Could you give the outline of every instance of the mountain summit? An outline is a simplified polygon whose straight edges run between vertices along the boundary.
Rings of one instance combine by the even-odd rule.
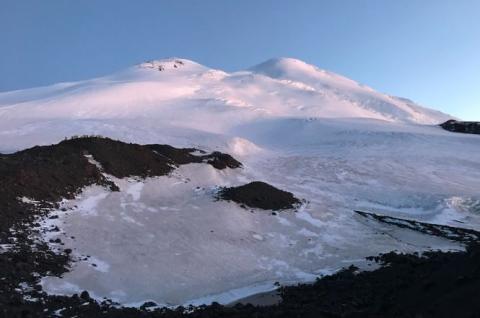
[[[315,66],[300,60],[292,58],[283,57],[281,58],[273,58],[250,68],[251,71],[265,75],[274,78],[284,78],[291,79],[295,78],[299,80],[305,80],[317,78],[318,79],[324,78],[329,76],[343,79],[349,81],[351,81],[340,76],[321,69]]]

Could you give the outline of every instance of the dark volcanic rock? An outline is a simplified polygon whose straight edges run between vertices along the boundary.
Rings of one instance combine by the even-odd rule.
[[[102,174],[104,172],[119,178],[133,176],[146,177],[167,175],[179,165],[191,163],[207,163],[218,169],[241,167],[241,163],[229,155],[218,152],[196,156],[191,153],[197,149],[180,149],[165,145],[150,145],[144,146],[136,144],[125,143],[107,138],[95,137],[83,137],[65,140],[58,144],[49,146],[38,146],[12,154],[4,155],[0,154],[0,217],[4,218],[0,224],[0,233],[5,231],[13,225],[12,221],[17,219],[23,214],[29,214],[27,205],[20,202],[17,198],[26,197],[41,202],[57,202],[63,198],[72,198],[85,186],[96,184],[108,187],[112,190],[118,190],[117,186]],[[101,165],[101,169],[89,160],[89,156]]]
[[[230,156],[219,152],[197,155],[191,154],[197,149],[179,149],[165,145],[150,145],[146,146],[125,143],[106,138],[96,137],[83,137],[65,140],[58,144],[47,146],[39,146],[7,155],[0,154],[0,318],[29,317],[50,317],[57,316],[54,311],[65,310],[65,317],[78,315],[88,317],[101,317],[101,305],[89,298],[88,292],[82,293],[81,297],[62,297],[48,296],[41,292],[39,278],[49,275],[59,276],[67,271],[71,260],[72,249],[66,249],[61,252],[53,252],[46,243],[34,240],[34,235],[38,234],[36,218],[48,216],[48,212],[53,208],[58,208],[58,202],[63,198],[72,198],[86,186],[95,184],[107,187],[114,191],[119,189],[104,173],[120,178],[132,176],[145,177],[167,175],[179,165],[190,163],[206,163],[218,169],[241,167],[240,163]],[[128,317],[123,314],[131,311],[132,316],[139,317],[137,310],[122,310],[114,317]],[[34,301],[25,300],[25,296],[40,300]],[[49,231],[60,231],[57,227]],[[51,243],[63,244],[58,240]],[[19,286],[26,286],[23,291]]]
[[[295,208],[300,202],[300,200],[294,197],[292,193],[278,189],[264,182],[256,181],[237,187],[224,188],[219,191],[218,196],[219,199],[230,200],[243,205],[254,208],[258,208],[268,210],[278,210]]]
[[[480,311],[480,304],[474,295],[474,291],[480,287],[480,245],[476,243],[469,246],[466,252],[453,253],[429,252],[423,256],[389,253],[376,258],[384,266],[374,271],[357,273],[355,268],[350,268],[329,277],[319,280],[314,285],[303,285],[285,288],[282,293],[283,301],[280,307],[290,309],[299,317],[312,317],[316,314],[321,317],[479,317]]]
[[[480,242],[480,233],[477,231],[469,229],[428,223],[412,220],[377,214],[375,213],[355,210],[354,212],[363,217],[368,219],[372,219],[378,222],[402,228],[413,230],[421,233],[445,238],[450,240],[468,244],[469,243]]]
[[[76,295],[71,297],[53,296],[46,297],[40,302],[27,302],[12,294],[11,302],[0,309],[0,317],[23,317],[22,313],[27,312],[33,317],[55,317],[54,313],[60,311],[62,317],[79,317],[86,318],[109,317],[165,317],[188,317],[193,318],[216,317],[248,318],[253,317],[280,317],[284,318],[299,317],[366,317],[423,317],[427,318],[456,317],[479,317],[480,307],[476,294],[480,285],[480,247],[478,243],[469,245],[466,252],[427,252],[423,256],[406,254],[388,253],[374,258],[383,267],[370,272],[359,272],[353,265],[333,275],[319,279],[313,284],[304,284],[296,286],[284,287],[279,290],[282,300],[278,305],[260,307],[238,304],[232,307],[224,306],[215,303],[208,306],[201,306],[193,310],[180,307],[176,309],[125,308],[117,307],[109,301],[99,303],[87,298]],[[8,314],[2,316],[2,311]]]
[[[450,120],[446,122],[440,125],[440,126],[446,130],[453,132],[465,133],[474,134],[480,134],[480,122],[470,122],[462,121]]]
[[[170,159],[178,165],[192,163],[206,163],[211,165],[215,168],[221,170],[227,168],[238,168],[243,165],[238,161],[228,154],[226,154],[216,151],[210,154],[206,154],[202,151],[196,150],[198,149],[188,148],[179,149],[168,145],[147,145],[147,147],[151,149],[155,152],[164,156]],[[193,155],[192,153],[197,152],[202,152],[202,155]]]

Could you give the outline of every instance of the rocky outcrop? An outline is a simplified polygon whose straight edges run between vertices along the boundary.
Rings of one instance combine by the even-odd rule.
[[[70,308],[76,317],[82,313],[89,317],[102,317],[101,305],[89,298],[88,293],[84,293],[79,297],[59,297],[46,295],[39,284],[40,278],[48,275],[59,276],[66,272],[71,264],[70,249],[65,249],[63,253],[58,253],[51,250],[47,243],[35,239],[38,225],[37,221],[38,217],[45,217],[52,208],[57,207],[59,201],[64,198],[73,198],[86,186],[95,184],[106,187],[113,191],[119,191],[117,186],[110,176],[121,178],[134,176],[142,178],[167,175],[180,165],[191,163],[201,163],[210,165],[217,169],[239,168],[242,164],[229,155],[218,152],[208,154],[196,149],[183,149],[165,145],[142,145],[126,143],[102,137],[81,137],[65,140],[55,145],[35,147],[11,154],[0,154],[0,318],[29,317],[57,317],[56,310],[65,309],[67,314]],[[47,231],[60,231],[53,227]],[[32,302],[26,299],[37,299]]]
[[[377,221],[378,222],[418,232],[429,235],[436,236],[455,241],[467,244],[471,243],[480,242],[480,232],[466,228],[454,227],[446,225],[433,224],[419,221],[394,217],[371,212],[359,211],[355,211],[355,213],[365,218]]]
[[[463,133],[474,134],[480,134],[480,122],[456,121],[458,120],[450,120],[440,125],[443,129],[453,132]]]
[[[278,189],[264,182],[256,181],[242,186],[225,188],[221,189],[218,194],[218,198],[224,200],[229,200],[251,208],[258,208],[268,210],[278,210],[291,209],[297,207],[301,202],[299,199],[295,198],[292,193]]]
[[[5,218],[0,224],[0,232],[5,232],[19,216],[24,214],[25,209],[20,199],[24,197],[32,200],[47,203],[57,202],[63,198],[73,198],[83,187],[94,184],[108,187],[113,191],[117,190],[117,186],[105,176],[105,174],[120,178],[135,176],[144,178],[149,177],[167,175],[180,165],[192,163],[203,163],[211,165],[216,169],[235,168],[241,167],[241,163],[229,155],[219,152],[208,153],[192,148],[177,148],[167,145],[141,145],[121,142],[107,138],[97,137],[82,137],[65,140],[55,145],[35,147],[15,153],[6,155],[0,155],[0,216]],[[200,155],[192,154],[199,151]]]

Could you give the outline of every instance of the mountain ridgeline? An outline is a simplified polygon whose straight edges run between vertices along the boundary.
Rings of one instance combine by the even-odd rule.
[[[163,136],[184,134],[187,128],[196,132],[195,144],[206,139],[211,134],[224,134],[252,121],[277,117],[310,118],[361,118],[408,124],[438,124],[452,118],[446,114],[420,106],[410,100],[385,94],[345,77],[293,58],[275,58],[244,70],[230,73],[204,66],[190,60],[174,58],[149,61],[103,77],[77,82],[62,83],[45,87],[0,93],[0,134],[5,135],[0,152],[23,149],[47,142],[54,142],[66,136],[95,134],[121,139],[127,134],[132,135],[143,142],[146,136],[155,136],[157,141]]]

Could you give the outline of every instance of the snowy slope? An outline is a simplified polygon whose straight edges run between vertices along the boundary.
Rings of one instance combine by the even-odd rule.
[[[317,275],[360,261],[363,257],[392,250],[408,251],[432,248],[460,248],[456,244],[440,239],[366,222],[353,215],[352,209],[371,209],[393,215],[426,221],[480,229],[480,137],[473,135],[453,134],[433,125],[448,120],[450,116],[417,105],[409,100],[385,95],[345,78],[293,59],[273,59],[244,71],[229,73],[211,69],[188,60],[174,58],[143,63],[112,75],[90,80],[0,94],[0,152],[12,151],[37,144],[54,143],[70,135],[97,134],[137,143],[166,143],[178,146],[194,146],[207,150],[218,149],[232,154],[244,164],[244,169],[220,171],[195,164],[184,166],[171,176],[144,180],[116,180],[122,191],[113,193],[98,187],[89,187],[75,200],[62,202],[67,207],[72,207],[74,212],[46,222],[45,227],[55,221],[66,235],[78,238],[64,243],[79,255],[92,255],[90,262],[76,264],[62,279],[50,278],[44,279],[44,289],[53,293],[72,293],[86,289],[99,298],[106,296],[124,303],[140,303],[148,298],[165,304],[200,303],[214,300],[228,302],[251,293],[272,289],[275,281],[286,283],[310,280]],[[275,216],[261,211],[251,213],[230,202],[215,202],[211,196],[217,186],[239,185],[254,180],[263,180],[309,201],[298,213],[289,212]]]
[[[424,108],[406,99],[402,99],[396,98],[379,93],[368,87],[345,77],[323,70],[299,60],[288,58],[281,58],[279,59],[272,59],[252,68],[252,71],[293,85],[297,84],[301,87],[308,87],[312,92],[323,93],[328,95],[338,102],[346,102],[345,105],[332,105],[335,110],[331,110],[326,106],[321,105],[326,109],[318,109],[320,117],[329,117],[329,111],[339,117],[363,117],[376,118],[395,121],[411,122],[427,124],[438,123],[444,121],[448,116],[440,112]]]
[[[297,60],[284,58],[271,60],[245,71],[228,74],[222,71],[210,69],[191,61],[182,59],[170,59],[147,62],[109,76],[80,82],[59,84],[47,87],[0,93],[0,137],[4,140],[15,136],[15,141],[3,143],[0,150],[6,151],[39,143],[54,142],[66,135],[96,132],[108,135],[124,126],[123,121],[135,121],[137,126],[151,125],[152,120],[158,126],[174,128],[195,130],[200,134],[223,134],[234,126],[256,119],[272,117],[372,118],[396,122],[428,124],[438,124],[451,116],[420,107],[409,101],[384,95],[341,76],[327,72]],[[126,133],[119,133],[119,137],[124,137]]]

